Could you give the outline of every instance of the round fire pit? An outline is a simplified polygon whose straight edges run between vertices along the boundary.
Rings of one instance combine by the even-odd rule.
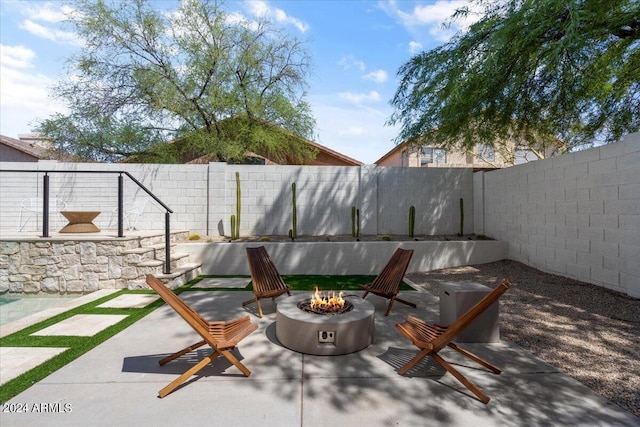
[[[285,347],[301,353],[317,355],[338,355],[352,353],[368,347],[372,342],[374,326],[374,315],[375,311],[373,305],[367,301],[357,297],[346,297],[345,300],[352,306],[351,310],[340,313],[322,314],[306,311],[300,307],[305,307],[309,295],[295,295],[278,301],[276,317],[276,335],[278,339]]]

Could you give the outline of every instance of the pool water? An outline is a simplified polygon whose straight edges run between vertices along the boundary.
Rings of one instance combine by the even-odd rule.
[[[0,325],[3,325],[50,308],[58,306],[77,297],[79,296],[41,296],[19,295],[6,296],[6,294],[0,297]]]

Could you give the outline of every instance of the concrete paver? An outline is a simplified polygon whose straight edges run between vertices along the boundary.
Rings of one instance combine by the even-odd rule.
[[[59,354],[68,348],[38,347],[0,347],[0,385],[5,383],[32,369]]]
[[[91,314],[78,314],[34,333],[31,335],[38,336],[92,336],[101,331],[123,320],[128,315],[113,315]]]

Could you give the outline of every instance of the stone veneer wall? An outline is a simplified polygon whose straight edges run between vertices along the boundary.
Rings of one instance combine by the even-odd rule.
[[[105,288],[126,288],[128,280],[137,278],[136,268],[126,265],[119,253],[131,247],[131,241],[120,241],[114,240],[101,242],[83,241],[26,241],[20,242],[4,241],[0,242],[0,291],[32,293],[44,292],[49,293],[86,293]]]
[[[9,240],[0,241],[0,292],[31,293],[88,293],[100,289],[129,289],[143,287],[146,273],[161,273],[162,267],[149,267],[138,264],[149,259],[143,254],[124,252],[128,250],[163,241],[164,236],[144,238],[124,238],[95,241],[87,240],[63,240],[45,239],[13,241]],[[178,239],[186,238],[186,233],[179,233]]]

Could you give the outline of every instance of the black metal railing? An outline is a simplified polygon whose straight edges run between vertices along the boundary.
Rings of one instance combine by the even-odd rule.
[[[118,233],[117,237],[124,237],[124,229],[123,225],[124,215],[123,209],[124,203],[124,174],[161,206],[165,209],[165,260],[163,274],[171,274],[170,243],[170,214],[174,212],[145,186],[128,172],[124,171],[98,171],[76,170],[71,171],[57,170],[0,170],[0,172],[27,173],[43,173],[43,194],[42,213],[43,217],[42,226],[42,237],[50,237],[49,232],[49,174],[56,173],[67,173],[112,174],[118,174]]]

